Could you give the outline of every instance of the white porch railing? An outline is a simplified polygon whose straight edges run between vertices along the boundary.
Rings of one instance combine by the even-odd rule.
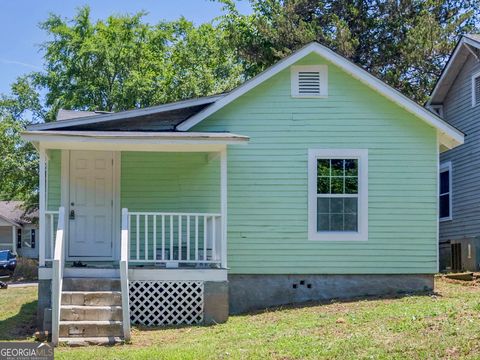
[[[121,240],[120,263],[120,277],[122,298],[122,302],[123,332],[125,341],[130,341],[130,315],[129,292],[128,267],[128,242],[129,232],[128,209],[122,209],[122,219]]]
[[[220,265],[222,261],[222,215],[214,213],[184,213],[150,212],[128,212],[129,224],[129,261],[136,263],[164,263],[168,267],[176,267],[180,264],[191,264]]]
[[[64,257],[65,223],[65,211],[63,207],[60,207],[58,214],[58,221],[55,239],[55,245],[52,266],[52,341],[55,346],[58,345],[59,335],[59,327],[61,304],[62,287],[64,266],[65,261]]]
[[[45,247],[45,261],[51,261],[53,260],[55,244],[56,230],[56,224],[58,221],[59,211],[45,211],[45,231]]]

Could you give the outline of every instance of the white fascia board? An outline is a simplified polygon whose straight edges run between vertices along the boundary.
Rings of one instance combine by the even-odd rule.
[[[456,46],[446,65],[429,98],[426,105],[430,105],[435,99],[435,103],[443,101],[443,97],[436,99],[439,95],[439,92],[444,85],[448,86],[444,93],[446,94],[452,83],[444,84],[447,79],[452,75],[451,72],[456,64],[457,59],[462,51],[464,46],[471,46],[480,49],[480,43],[471,39],[467,37],[463,36],[459,41]],[[455,77],[456,73],[452,76]],[[456,65],[459,67],[462,65]],[[467,48],[467,50],[471,50]],[[459,68],[457,72],[458,74]]]
[[[313,52],[343,69],[343,70],[389,99],[445,134],[445,137],[451,138],[456,145],[462,144],[464,140],[463,133],[451,126],[440,118],[408,98],[399,92],[359,67],[353,63],[324,46],[317,43],[312,43],[279,62],[257,76],[248,81],[234,90],[224,97],[177,126],[177,130],[183,131],[187,131],[210,115],[214,113],[250,90],[296,62],[307,55]]]
[[[91,133],[87,135],[83,132],[80,134],[72,132],[71,135],[64,132],[58,132],[56,135],[51,132],[34,131],[32,132],[25,132],[21,134],[25,140],[40,143],[44,149],[94,150],[103,150],[108,151],[112,150],[123,151],[161,151],[176,152],[211,151],[221,151],[226,145],[240,144],[244,144],[248,143],[249,138],[243,136],[231,134],[226,134],[182,133],[163,133],[151,134],[153,133],[120,135],[107,132],[100,134]]]

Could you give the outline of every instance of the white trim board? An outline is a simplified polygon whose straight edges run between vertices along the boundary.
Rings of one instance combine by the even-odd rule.
[[[336,65],[349,74],[367,85],[438,130],[440,143],[448,148],[452,148],[463,143],[464,139],[463,133],[450,125],[437,116],[408,98],[402,94],[356,65],[328,48],[318,43],[310,43],[298,51],[278,62],[265,71],[241,85],[222,98],[182,123],[177,126],[177,130],[183,131],[187,131],[208,117],[236,99],[283,70],[287,68],[311,53],[315,53]]]

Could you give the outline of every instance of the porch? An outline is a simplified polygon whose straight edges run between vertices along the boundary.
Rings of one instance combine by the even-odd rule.
[[[126,133],[84,134],[61,132],[50,134],[42,132],[34,134],[40,154],[40,182],[39,279],[45,282],[44,291],[49,293],[50,302],[52,335],[54,344],[81,334],[108,334],[128,339],[130,322],[148,325],[163,325],[217,321],[215,313],[221,308],[221,319],[228,315],[227,274],[227,145],[246,142],[246,138],[228,134]],[[89,319],[86,327],[83,315],[74,322],[67,320],[73,315],[66,310],[86,314],[92,305],[87,300],[94,295],[116,318],[108,318],[108,324]],[[207,299],[213,295],[218,300],[218,291],[224,302],[215,310]],[[119,307],[122,312],[121,320],[117,319]]]

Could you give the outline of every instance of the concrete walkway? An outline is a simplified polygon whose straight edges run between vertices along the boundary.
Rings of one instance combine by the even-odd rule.
[[[9,288],[29,287],[34,287],[38,286],[38,282],[26,282],[24,283],[7,283]]]

